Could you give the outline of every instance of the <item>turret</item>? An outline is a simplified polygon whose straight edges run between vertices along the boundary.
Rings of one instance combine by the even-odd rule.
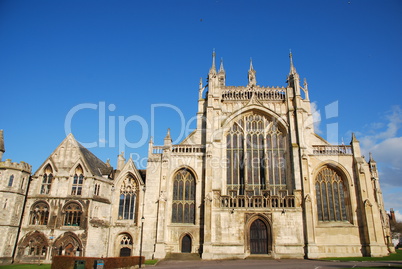
[[[377,165],[374,159],[373,158],[371,151],[369,154],[370,155],[369,162],[368,162],[370,170],[372,177],[377,179],[378,178],[378,174]]]
[[[2,157],[5,151],[4,142],[3,130],[0,130],[0,162],[2,161]]]

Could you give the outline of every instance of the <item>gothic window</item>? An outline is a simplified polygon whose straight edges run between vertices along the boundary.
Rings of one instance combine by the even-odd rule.
[[[254,195],[260,195],[262,190],[270,190],[274,193],[286,188],[286,135],[280,129],[275,122],[261,115],[251,113],[243,116],[233,124],[226,137],[227,141],[226,153],[227,155],[227,189],[228,193],[233,192],[240,195],[244,195],[246,190],[254,193]]]
[[[95,182],[94,189],[94,195],[100,196],[99,195],[100,191],[100,184],[96,183]]]
[[[128,175],[124,180],[121,186],[120,191],[119,208],[118,219],[123,220],[123,219],[128,220],[134,220],[136,211],[136,201],[138,194],[138,187],[134,178],[130,175]]]
[[[12,187],[14,178],[14,175],[11,175],[9,179],[8,186],[8,187]]]
[[[49,214],[49,206],[44,202],[37,202],[32,206],[30,214],[30,225],[46,225],[48,224]]]
[[[76,168],[73,180],[72,190],[71,194],[74,195],[81,195],[82,193],[82,188],[84,176],[83,175],[83,171],[80,165]]]
[[[173,184],[173,192],[172,215],[172,223],[195,223],[195,179],[193,175],[189,170],[185,169],[181,169],[175,174]]]
[[[64,221],[64,225],[67,226],[80,226],[81,222],[82,210],[80,205],[76,203],[70,203],[65,206],[64,211],[65,216]]]
[[[346,209],[346,200],[347,192],[346,187],[344,181],[339,173],[333,169],[329,167],[324,167],[318,174],[315,183],[317,204],[318,220],[321,221],[348,221]]]
[[[51,166],[50,165],[47,165],[46,169],[45,167],[45,174],[44,172],[41,188],[41,194],[49,194],[51,187],[53,177],[52,170]]]

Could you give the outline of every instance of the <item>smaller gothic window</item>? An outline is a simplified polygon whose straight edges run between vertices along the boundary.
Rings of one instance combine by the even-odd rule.
[[[48,174],[45,173],[43,176],[42,184],[41,189],[41,194],[49,194],[51,187],[53,177],[52,173]]]
[[[119,210],[118,214],[118,218],[119,220],[128,219],[133,220],[135,216],[136,208],[136,201],[138,193],[138,190],[137,185],[133,177],[131,176],[127,176],[123,182],[120,189]]]
[[[315,184],[317,204],[318,221],[348,221],[348,218],[346,210],[346,206],[347,190],[344,181],[342,177],[338,172],[333,169],[327,166],[318,173]]]
[[[65,207],[64,212],[65,212],[64,225],[67,226],[80,226],[81,222],[81,218],[82,212],[81,206],[75,203],[70,203]]]
[[[73,180],[71,195],[80,195],[82,194],[83,180],[84,180],[83,171],[80,165],[75,169],[75,174]]]
[[[99,196],[100,192],[100,184],[96,183],[95,182],[94,189],[94,195],[95,195]]]
[[[49,214],[49,208],[47,204],[43,202],[39,202],[37,203],[36,203],[32,206],[30,214],[30,225],[46,225],[48,224]]]
[[[8,187],[12,187],[14,178],[14,175],[11,175],[9,179],[8,186]]]

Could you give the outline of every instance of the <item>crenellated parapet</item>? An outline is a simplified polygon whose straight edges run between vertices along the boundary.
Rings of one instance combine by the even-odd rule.
[[[22,161],[19,163],[10,161],[12,160],[10,159],[8,159],[3,162],[0,162],[0,169],[11,169],[20,171],[28,173],[31,173],[32,167],[31,165]]]
[[[266,101],[284,101],[286,98],[286,89],[283,87],[262,87],[260,86],[246,87],[230,86],[226,86],[222,88],[222,101],[235,101],[250,100],[254,96],[257,100]]]

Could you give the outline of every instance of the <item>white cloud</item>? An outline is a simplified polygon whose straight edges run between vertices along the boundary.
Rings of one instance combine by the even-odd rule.
[[[402,222],[402,214],[398,211],[400,210],[396,210],[395,212],[394,210],[396,220],[399,222]]]
[[[398,136],[398,132],[402,125],[402,109],[398,106],[394,106],[389,114],[385,116],[386,123],[373,123],[368,126],[369,130],[367,131],[368,135],[359,138],[363,153],[366,157],[370,151],[373,155],[374,159],[378,164],[381,182],[387,185],[394,186],[402,186],[402,137]]]

